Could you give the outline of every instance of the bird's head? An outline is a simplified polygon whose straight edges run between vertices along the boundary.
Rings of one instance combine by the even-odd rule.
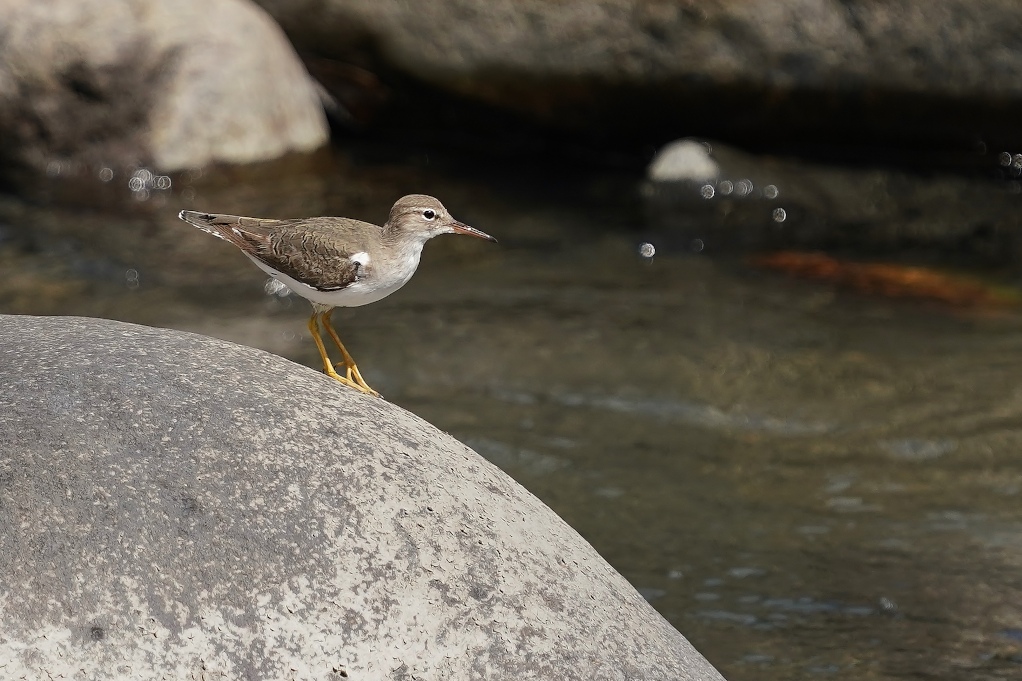
[[[402,197],[393,205],[385,227],[403,236],[416,236],[425,241],[440,234],[451,233],[468,235],[496,242],[494,237],[454,219],[439,200],[431,196],[415,194]]]

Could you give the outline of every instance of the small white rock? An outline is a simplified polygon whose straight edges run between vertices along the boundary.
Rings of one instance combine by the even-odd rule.
[[[710,155],[709,145],[693,139],[684,139],[669,143],[659,151],[647,170],[647,177],[651,180],[661,182],[689,180],[687,181],[703,182],[716,179],[720,173],[720,168]]]

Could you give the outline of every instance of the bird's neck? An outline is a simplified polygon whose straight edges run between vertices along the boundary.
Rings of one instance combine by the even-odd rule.
[[[420,252],[430,235],[424,233],[420,234],[392,228],[389,224],[383,226],[381,234],[381,241],[388,250],[401,253]]]
[[[417,264],[427,237],[389,229],[385,226],[382,234],[381,243],[386,259],[399,262],[412,262]]]

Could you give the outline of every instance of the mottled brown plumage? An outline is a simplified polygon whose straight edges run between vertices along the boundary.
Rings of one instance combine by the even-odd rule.
[[[314,311],[308,325],[321,355],[326,373],[345,384],[371,394],[378,394],[367,385],[328,320],[335,306],[361,306],[385,297],[405,284],[417,268],[422,247],[428,239],[443,233],[459,233],[495,241],[493,237],[453,219],[438,199],[424,195],[408,195],[396,201],[384,226],[342,217],[320,217],[278,220],[186,211],[178,213],[181,219],[236,246],[258,266],[297,294],[310,300]],[[319,334],[319,321],[343,354],[347,377],[337,375],[328,357]]]
[[[237,246],[247,255],[296,280],[322,291],[343,289],[356,280],[360,264],[349,258],[355,253],[364,251],[366,235],[382,232],[380,226],[345,218],[317,217],[300,219],[278,220],[218,214],[206,214],[184,211],[181,216],[188,222]]]

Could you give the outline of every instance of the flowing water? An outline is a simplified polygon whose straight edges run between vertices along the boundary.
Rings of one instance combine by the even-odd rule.
[[[994,679],[1022,677],[1022,313],[1012,309],[982,310],[865,296],[750,268],[741,257],[698,254],[645,227],[635,175],[537,172],[521,168],[468,172],[462,164],[423,156],[347,155],[338,152],[242,170],[221,169],[161,179],[111,177],[49,180],[25,197],[0,196],[0,312],[99,316],[202,333],[265,349],[318,369],[318,357],[304,327],[309,309],[304,300],[265,294],[263,275],[236,251],[175,219],[180,208],[268,216],[347,215],[381,222],[394,198],[411,191],[436,194],[458,218],[498,237],[499,245],[447,235],[427,244],[418,274],[402,291],[371,307],[336,312],[334,321],[366,377],[385,397],[433,422],[500,466],[564,517],[729,679]],[[659,247],[651,260],[638,253],[645,240]]]

